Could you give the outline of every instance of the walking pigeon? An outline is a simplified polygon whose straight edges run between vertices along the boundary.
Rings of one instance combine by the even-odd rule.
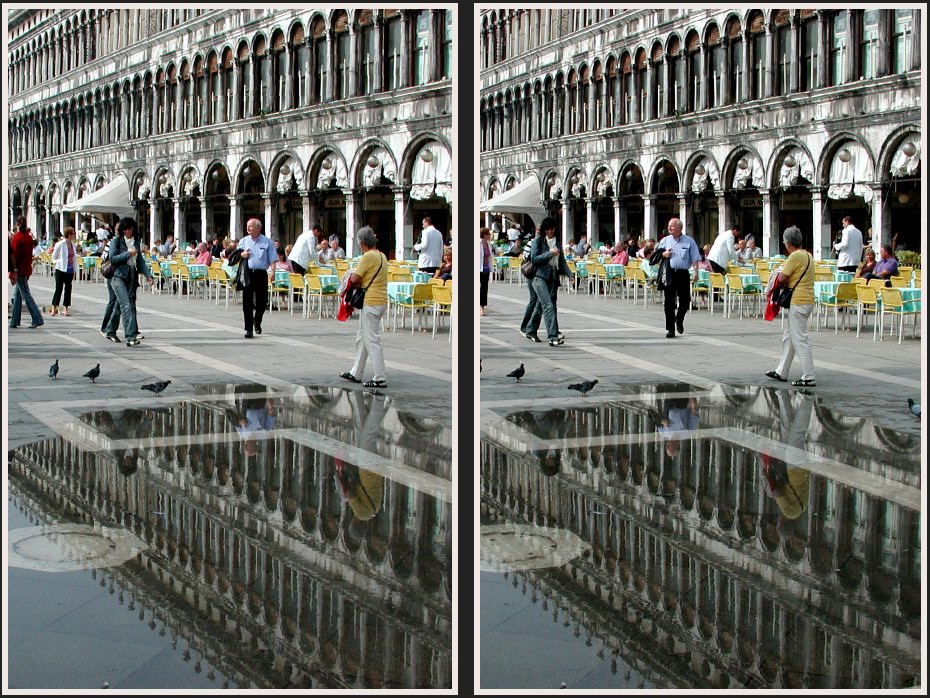
[[[908,401],[909,411],[919,419],[921,419],[921,414],[922,412],[921,405],[914,402],[914,400],[909,398]]]
[[[588,391],[592,390],[598,382],[597,378],[596,380],[590,381],[584,381],[580,383],[568,385],[568,389],[577,390],[585,397]]]
[[[514,377],[519,381],[525,374],[525,368],[523,362],[519,367],[508,374],[507,373],[507,377]]]
[[[49,372],[49,377],[57,380],[57,375],[59,371],[59,360],[56,359],[55,363],[50,367]]]
[[[166,389],[171,382],[171,380],[166,381],[158,381],[152,384],[141,386],[141,390],[148,390],[152,392],[158,397],[162,391]]]
[[[87,377],[91,379],[95,384],[95,380],[100,374],[100,365],[98,362],[97,365],[84,374],[83,373],[83,377]]]

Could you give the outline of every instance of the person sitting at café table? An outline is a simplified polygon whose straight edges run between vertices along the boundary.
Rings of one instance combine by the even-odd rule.
[[[518,257],[522,256],[524,248],[520,239],[517,239],[509,244],[509,247],[503,256]]]
[[[293,268],[291,262],[287,258],[287,251],[286,248],[278,251],[278,259],[273,268],[277,271],[281,270],[289,272],[293,272]]]
[[[864,259],[855,275],[858,278],[865,278],[866,274],[874,273],[874,269],[877,263],[875,253],[872,248],[866,248],[864,252]]]
[[[572,252],[576,258],[583,258],[590,252],[591,248],[587,241],[587,237],[583,234],[579,239],[578,243],[570,247]]]
[[[890,288],[891,284],[890,278],[898,274],[898,263],[893,254],[890,244],[882,244],[880,252],[881,259],[876,264],[872,272],[863,274],[863,278],[870,279],[881,279],[885,281],[885,286]]]
[[[452,277],[453,264],[452,257],[452,249],[449,247],[445,247],[443,251],[442,263],[435,273],[433,278],[445,280],[450,280]]]
[[[754,238],[747,238],[743,247],[738,252],[738,261],[741,263],[751,263],[753,259],[761,258],[763,252],[756,245]]]
[[[318,247],[318,251],[319,261],[322,263],[327,263],[331,262],[335,259],[334,254],[329,245],[328,239],[324,238],[321,241]]]
[[[648,260],[652,255],[655,249],[656,245],[656,241],[651,239],[645,241],[641,248],[636,253],[637,258]]]
[[[195,252],[196,256],[194,263],[200,265],[205,265],[209,266],[212,262],[212,255],[205,242],[201,242],[197,247]]]
[[[615,246],[609,264],[616,264],[627,265],[629,261],[629,255],[626,247],[622,244]]]
[[[329,237],[329,246],[333,255],[333,259],[346,259],[346,254],[344,248],[341,247],[338,236],[334,234]]]

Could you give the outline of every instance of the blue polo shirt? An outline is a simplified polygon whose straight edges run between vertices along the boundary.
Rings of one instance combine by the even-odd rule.
[[[254,241],[250,235],[244,236],[240,241],[237,247],[242,250],[250,252],[250,256],[247,261],[249,270],[267,270],[272,264],[277,262],[278,256],[275,246],[272,240],[261,233]]]
[[[673,270],[687,270],[694,264],[701,260],[701,253],[694,239],[683,233],[676,242],[673,235],[669,234],[659,242],[657,248],[664,250],[671,250],[673,254],[669,259],[670,265]]]

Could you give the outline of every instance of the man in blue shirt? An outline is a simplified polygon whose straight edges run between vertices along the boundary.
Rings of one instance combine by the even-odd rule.
[[[268,303],[268,269],[277,262],[278,256],[273,240],[262,234],[262,223],[254,218],[248,221],[246,228],[248,235],[242,238],[237,247],[242,251],[239,264],[247,264],[249,271],[249,283],[243,290],[243,307],[245,327],[245,338],[253,338],[253,325],[255,333],[262,334],[261,322]]]
[[[671,283],[664,289],[665,297],[664,305],[666,320],[667,338],[674,338],[676,329],[679,335],[684,333],[683,321],[690,305],[690,269],[697,270],[697,264],[701,259],[701,253],[694,239],[684,234],[682,220],[673,217],[668,224],[669,235],[662,239],[657,246],[657,250],[665,250],[661,255],[671,263]]]

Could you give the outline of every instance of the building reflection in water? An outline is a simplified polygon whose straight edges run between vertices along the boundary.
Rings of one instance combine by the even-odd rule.
[[[139,607],[140,619],[166,628],[184,649],[205,658],[239,686],[339,688],[451,687],[451,497],[428,494],[417,487],[418,480],[451,484],[451,424],[402,412],[387,398],[362,391],[304,388],[285,393],[259,385],[199,386],[198,396],[169,407],[97,411],[80,416],[84,431],[101,435],[111,447],[100,451],[60,437],[21,448],[13,454],[10,470],[11,487],[19,506],[39,521],[62,520],[125,526],[148,543],[151,549],[121,567],[98,572]]]
[[[540,598],[555,622],[573,623],[602,656],[619,657],[661,685],[673,687],[897,688],[919,683],[921,622],[920,535],[920,444],[917,438],[901,435],[866,420],[851,419],[798,392],[767,389],[702,391],[683,384],[631,386],[633,398],[571,409],[507,411],[510,430],[484,433],[481,448],[482,524],[520,523],[569,529],[591,545],[590,551],[560,567],[510,572],[513,584]],[[849,472],[848,466],[872,481],[917,488],[916,505],[880,497],[875,486],[851,486],[822,472]],[[515,425],[537,449],[521,450],[513,437]]]

